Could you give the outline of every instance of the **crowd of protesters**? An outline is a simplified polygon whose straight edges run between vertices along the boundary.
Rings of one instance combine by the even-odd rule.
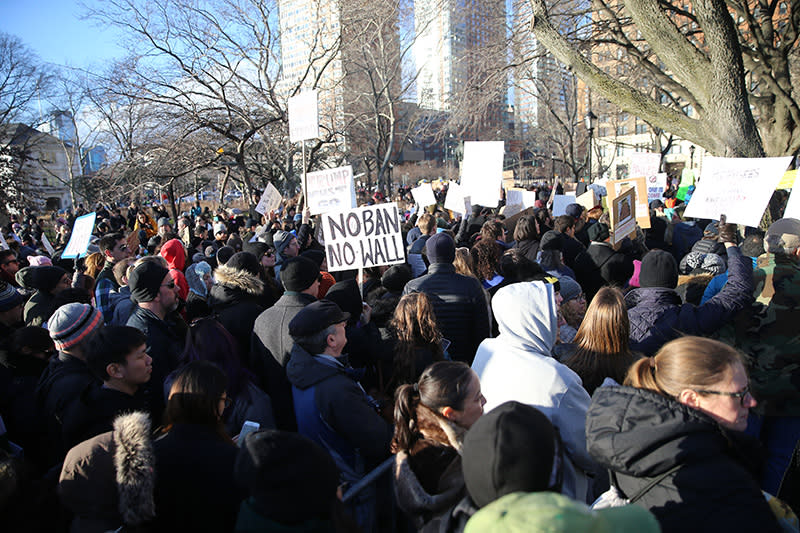
[[[323,232],[297,196],[266,215],[196,206],[173,220],[163,206],[96,207],[96,222],[86,255],[76,260],[60,257],[84,208],[41,218],[27,208],[1,229],[8,246],[0,252],[0,528],[4,531],[179,531],[296,532],[665,531],[798,531],[800,496],[800,342],[800,219],[780,218],[763,231],[712,220],[687,220],[673,190],[650,204],[650,228],[617,239],[602,204],[587,210],[576,202],[552,217],[550,188],[541,187],[535,207],[519,213],[476,205],[463,216],[441,208],[445,191],[437,191],[438,206],[416,207],[407,188],[394,195],[403,218],[406,263],[328,273]],[[359,191],[359,205],[385,202],[383,195]]]

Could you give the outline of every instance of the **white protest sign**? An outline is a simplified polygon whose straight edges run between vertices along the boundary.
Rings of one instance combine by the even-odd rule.
[[[636,200],[635,198],[636,188],[627,188],[612,200],[610,212],[612,238],[610,243],[615,244],[620,242],[626,237],[635,232],[636,227],[635,204]]]
[[[660,165],[661,155],[657,153],[635,152],[630,155],[630,169],[628,174],[630,178],[645,177],[649,177],[658,173]]]
[[[461,185],[465,190],[465,195],[470,196],[472,203],[487,207],[497,207],[501,196],[503,172],[504,141],[469,141],[464,143],[464,155],[461,167]]]
[[[450,180],[448,187],[448,191],[445,199],[444,208],[457,213],[465,214],[469,212],[469,210],[466,206],[466,201],[463,188],[456,182]]]
[[[517,188],[513,188],[506,191],[506,207],[515,205],[524,206],[524,193],[527,191],[524,189]]]
[[[800,219],[800,187],[795,187],[792,191],[789,197],[784,213],[784,218],[793,218]]]
[[[55,251],[49,240],[44,232],[43,232],[41,236],[42,243],[45,248],[51,257],[55,255]]]
[[[288,100],[288,108],[290,141],[294,143],[319,137],[318,99],[316,90],[302,92]]]
[[[660,200],[667,185],[667,173],[659,173],[647,177],[647,190],[648,202],[654,200]]]
[[[571,204],[576,202],[576,197],[573,195],[554,195],[553,198],[552,213],[554,217],[566,214],[566,207]]]
[[[63,258],[77,258],[87,255],[87,251],[93,230],[97,213],[93,212],[77,218],[74,223],[70,239],[61,256]]]
[[[10,248],[1,231],[0,233],[0,250],[9,250]]]
[[[425,183],[412,189],[411,192],[415,202],[420,209],[437,203],[430,183]]]
[[[535,203],[537,200],[537,191],[527,191],[527,190],[523,192],[523,206],[526,208],[535,207]]]
[[[344,166],[331,169],[308,173],[306,179],[307,202],[312,215],[330,211],[339,211],[350,208],[356,207],[355,193],[352,166]]]
[[[255,211],[263,215],[275,210],[279,207],[282,197],[280,193],[272,183],[268,183],[255,209]]]
[[[598,205],[597,197],[595,191],[592,189],[588,189],[586,192],[576,198],[576,203],[577,203],[584,207],[587,211],[592,209]]]
[[[405,249],[401,231],[401,218],[395,202],[363,207],[336,213],[323,213],[322,224],[328,268],[330,272],[401,263],[405,262]]]
[[[773,192],[781,179],[792,158],[791,156],[770,158],[731,158],[709,157],[705,158],[701,176],[685,212],[686,217],[717,219],[724,213],[728,222],[754,227],[758,227],[765,209]]]

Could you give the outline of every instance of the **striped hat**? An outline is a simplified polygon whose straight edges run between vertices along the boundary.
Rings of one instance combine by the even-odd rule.
[[[13,286],[0,279],[0,312],[8,311],[24,303],[24,298]]]
[[[48,321],[48,329],[57,349],[63,351],[87,340],[103,323],[102,313],[87,304],[69,303],[58,308]]]

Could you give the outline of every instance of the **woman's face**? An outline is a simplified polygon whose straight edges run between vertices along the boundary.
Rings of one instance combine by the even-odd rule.
[[[485,398],[482,394],[479,378],[475,372],[471,370],[472,376],[468,389],[466,398],[460,411],[454,410],[451,420],[468,430],[478,419],[484,413],[483,408],[486,402]]]
[[[697,392],[694,403],[684,401],[684,391],[680,397],[682,403],[687,403],[709,415],[726,428],[738,431],[744,431],[747,425],[749,410],[758,404],[749,391],[741,398],[720,394]],[[721,380],[703,390],[725,393],[742,393],[748,388],[748,378],[742,363],[737,363],[726,372]]]

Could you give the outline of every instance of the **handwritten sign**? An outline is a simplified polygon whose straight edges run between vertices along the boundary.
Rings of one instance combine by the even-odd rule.
[[[635,177],[622,180],[610,180],[606,183],[606,187],[608,195],[608,201],[611,202],[624,191],[630,188],[634,188],[636,201],[634,214],[640,227],[645,229],[650,228],[650,221],[648,201],[647,184],[646,178],[642,177]]]
[[[401,230],[401,219],[396,203],[392,202],[353,209],[336,213],[324,213],[321,217],[328,268],[331,272],[345,270],[364,268],[405,262],[405,250]]]
[[[290,141],[294,143],[319,137],[318,99],[316,90],[302,92],[288,100],[288,108]]]
[[[662,198],[667,185],[667,179],[668,175],[665,173],[657,173],[659,174],[652,175],[647,178],[647,195],[648,201],[659,200]]]
[[[730,158],[708,157],[704,160],[702,174],[685,212],[685,216],[697,218],[718,219],[721,214],[726,214],[728,222],[754,227],[758,226],[772,194],[791,161],[791,156],[771,158]]]
[[[306,174],[308,204],[312,215],[330,211],[339,211],[350,208],[356,207],[352,166],[344,166]]]
[[[466,205],[466,201],[463,188],[456,182],[450,180],[448,187],[447,195],[446,195],[444,207],[449,210],[458,213],[464,214],[469,212],[470,210]]]
[[[501,196],[503,173],[504,141],[466,141],[464,145],[464,155],[461,167],[461,185],[465,190],[465,195],[470,197],[472,203],[488,207],[497,207]]]
[[[50,256],[54,256],[55,252],[55,251],[46,234],[43,232],[41,236],[42,243],[45,248]]]
[[[658,173],[659,171],[661,156],[657,153],[635,152],[630,155],[630,169],[628,175],[633,178],[640,177],[649,177]]]
[[[592,189],[588,189],[587,191],[576,198],[576,203],[577,203],[584,207],[587,211],[592,209],[598,205],[596,192]]]
[[[280,193],[272,183],[268,183],[255,209],[255,211],[263,215],[275,210],[279,208],[282,198]]]
[[[70,239],[61,256],[63,258],[75,258],[82,257],[86,255],[94,227],[96,217],[96,213],[93,212],[77,218],[74,223]]]
[[[627,188],[611,201],[610,219],[611,223],[611,243],[616,244],[635,231],[636,225],[635,207],[636,197],[636,188]]]
[[[552,212],[553,216],[558,216],[566,214],[566,207],[571,204],[576,202],[576,197],[573,195],[554,195],[553,198]]]
[[[411,190],[411,192],[415,202],[420,209],[437,203],[430,183],[423,183],[423,184]]]

